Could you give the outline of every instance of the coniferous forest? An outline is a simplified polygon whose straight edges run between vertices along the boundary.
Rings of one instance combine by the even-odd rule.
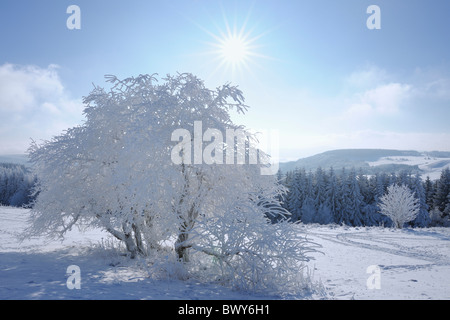
[[[450,206],[450,168],[443,169],[439,179],[432,181],[427,177],[424,181],[419,174],[414,174],[407,170],[403,170],[398,173],[378,173],[369,176],[354,168],[350,169],[342,169],[336,172],[333,168],[326,170],[319,168],[314,171],[307,171],[303,169],[297,169],[284,173],[278,172],[279,181],[289,190],[283,199],[283,204],[286,209],[291,212],[293,221],[300,221],[304,223],[334,224],[344,224],[350,226],[391,226],[392,222],[389,218],[380,213],[379,207],[380,199],[386,192],[388,187],[393,184],[406,185],[414,194],[420,205],[420,211],[415,220],[408,224],[413,227],[449,226]]]
[[[410,222],[409,226],[416,227],[449,226],[450,212],[450,169],[443,169],[439,179],[432,182],[428,176],[424,181],[419,175],[407,170],[403,170],[398,173],[387,173],[383,172],[372,175],[366,175],[356,168],[335,170],[331,167],[327,170],[319,168],[314,171],[307,171],[303,169],[298,169],[278,174],[278,179],[288,190],[282,199],[284,207],[292,214],[291,220],[306,223],[328,224],[333,223],[351,226],[391,226],[391,220],[379,212],[379,199],[385,194],[388,187],[393,184],[406,185],[420,202],[420,212],[414,221]],[[33,202],[32,190],[37,180],[27,167],[19,164],[0,163],[0,205],[20,207],[29,205]]]
[[[0,163],[0,205],[9,206],[20,207],[29,205],[33,201],[32,190],[36,182],[36,178],[25,165],[9,163]]]

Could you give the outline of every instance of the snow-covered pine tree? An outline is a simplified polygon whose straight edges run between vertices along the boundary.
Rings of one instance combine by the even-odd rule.
[[[450,192],[447,197],[447,203],[443,213],[443,226],[448,227],[450,226]]]
[[[325,202],[321,204],[317,210],[316,218],[314,219],[316,223],[323,224],[329,224],[333,222],[333,215],[328,202]]]
[[[435,191],[434,185],[429,176],[427,176],[425,181],[424,184],[424,188],[426,200],[426,203],[430,212],[434,207],[433,201],[434,197]]]
[[[343,185],[342,198],[342,213],[345,224],[353,226],[359,226],[363,225],[365,220],[363,214],[364,214],[362,210],[363,206],[363,197],[360,191],[358,182],[356,172],[353,167],[345,178]]]
[[[317,212],[321,206],[326,203],[326,194],[327,178],[326,174],[322,168],[318,167],[315,172],[314,177],[314,186],[313,190],[314,194],[314,199],[316,210]]]
[[[366,226],[378,225],[377,209],[375,204],[376,184],[373,178],[369,179],[366,174],[363,173],[361,168],[357,177],[358,183],[363,200],[361,209],[362,213],[363,220],[363,225]]]
[[[442,212],[444,217],[446,216],[450,216],[450,212],[446,212],[446,208],[448,203],[450,203],[448,197],[450,193],[450,168],[446,168],[442,170],[440,177],[437,181],[437,185],[433,200],[434,208],[435,208]]]
[[[339,188],[337,194],[337,204],[335,218],[334,220],[336,224],[348,224],[348,221],[345,216],[346,215],[346,211],[345,207],[346,203],[346,195],[348,194],[346,182],[347,180],[347,170],[343,167],[340,174],[338,177],[338,182]]]
[[[308,224],[308,223],[312,223],[316,222],[317,211],[315,205],[315,200],[311,196],[307,195],[304,200],[302,204],[301,211],[301,222]]]
[[[397,173],[393,172],[392,173],[388,175],[387,184],[386,188],[387,190],[387,186],[393,185],[394,184],[398,184],[399,180],[399,179],[396,174]]]
[[[316,215],[313,221],[320,224],[327,224],[332,222],[333,218],[331,210],[331,205],[327,196],[327,187],[329,183],[328,176],[326,172],[320,167],[317,167],[315,174],[315,186],[314,190],[315,194],[315,201]]]
[[[444,214],[450,218],[450,192],[447,196],[447,201],[446,206],[444,210]]]
[[[375,175],[376,185],[374,197],[375,202],[379,202],[377,201],[384,195],[387,190],[389,178],[387,174],[383,172],[377,172]]]
[[[417,174],[411,178],[410,187],[411,191],[413,192],[415,196],[418,200],[419,206],[419,212],[416,218],[411,222],[412,226],[417,227],[426,227],[430,224],[431,220],[428,206],[426,202],[426,194],[422,180],[420,174]]]
[[[289,184],[288,189],[289,189],[287,197],[287,204],[288,202],[287,208],[291,215],[290,219],[294,222],[300,220],[301,216],[301,209],[302,205],[305,195],[304,189],[305,183],[305,174],[304,170],[297,169],[289,174]]]
[[[340,185],[339,180],[334,171],[333,167],[332,166],[329,170],[329,174],[328,183],[326,187],[326,197],[329,207],[330,213],[332,218],[331,222],[336,222],[336,224],[338,219],[339,201],[339,194],[341,186]]]
[[[282,204],[282,207],[289,211],[290,211],[291,205],[291,191],[293,183],[293,171],[289,171],[284,174],[284,175],[282,179],[280,180],[282,185],[286,187],[287,192],[286,193],[281,200]]]
[[[301,222],[306,223],[311,223],[315,222],[315,219],[317,212],[315,204],[316,194],[315,196],[314,178],[314,174],[310,170],[306,175],[304,193],[304,198],[301,209]]]
[[[365,175],[360,167],[358,174],[357,175],[357,180],[361,195],[362,195],[364,204],[365,203],[369,203],[373,202],[374,194],[370,184],[369,179],[366,174]]]
[[[0,204],[4,205],[8,205],[9,201],[9,193],[7,190],[7,177],[6,173],[4,169],[0,167]]]
[[[399,172],[396,176],[396,184],[399,185],[403,185],[410,186],[412,185],[411,180],[412,182],[412,174],[411,170],[401,169]]]

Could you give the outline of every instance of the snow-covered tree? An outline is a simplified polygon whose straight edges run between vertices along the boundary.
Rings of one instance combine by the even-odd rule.
[[[315,199],[316,197],[314,193],[314,186],[313,182],[314,178],[313,174],[310,170],[306,176],[304,188],[305,191],[301,209],[301,221],[304,223],[311,223],[315,222],[315,218],[317,213],[317,210],[315,205],[316,203]]]
[[[426,196],[426,192],[420,175],[416,174],[415,176],[411,178],[411,184],[410,188],[413,193],[418,200],[419,208],[419,212],[416,218],[413,220],[412,225],[416,227],[427,227],[431,221],[429,210],[429,206],[427,205]]]
[[[405,223],[412,221],[416,218],[420,210],[420,206],[419,201],[414,195],[408,187],[404,185],[397,185],[393,184],[388,187],[387,192],[383,197],[381,197],[379,206],[381,213],[387,216],[392,220],[394,227],[398,228],[402,228]]]
[[[329,171],[329,174],[328,183],[326,187],[326,197],[332,220],[331,222],[336,222],[338,213],[337,214],[339,207],[339,198],[340,186],[339,181],[337,177],[333,168],[331,167]]]
[[[298,221],[301,216],[301,205],[304,199],[304,172],[297,170],[294,171],[289,173],[286,178],[286,185],[288,189],[288,193],[286,197],[286,204],[285,208],[291,213],[291,221]]]
[[[193,228],[191,240],[187,243],[193,250],[192,259],[198,259],[199,263],[191,265],[195,267],[200,266],[211,272],[214,280],[245,291],[283,293],[288,294],[294,292],[303,286],[309,286],[313,283],[308,278],[304,263],[309,260],[308,256],[310,252],[314,252],[316,247],[300,234],[296,224],[286,220],[280,221],[268,227],[266,218],[261,212],[262,207],[255,204],[250,204],[244,199],[238,199],[237,202],[230,203],[224,202],[223,207],[216,215],[199,220]],[[266,204],[270,207],[271,203]]]
[[[317,212],[315,205],[315,201],[310,196],[306,196],[305,199],[302,204],[301,211],[301,222],[306,223],[314,223],[316,218]]]
[[[327,197],[327,193],[328,177],[325,171],[319,166],[316,170],[314,177],[314,186],[313,191],[314,197],[314,203],[316,215],[313,219],[313,223],[314,222],[322,224],[327,224],[333,221],[331,206],[332,206]]]
[[[35,178],[28,169],[28,168],[23,165],[8,163],[0,163],[0,205],[16,206],[19,207],[29,205],[32,200],[31,195],[32,189],[35,183]]]
[[[448,215],[450,218],[450,209],[448,212],[445,207],[450,203],[449,199],[450,191],[450,168],[446,168],[442,170],[440,177],[437,181],[437,185],[436,190],[434,196],[434,207],[436,208],[446,216]]]
[[[343,179],[342,190],[341,211],[342,209],[343,222],[348,225],[357,226],[363,225],[365,220],[363,214],[364,214],[362,210],[363,206],[363,197],[361,194],[357,178],[356,171],[353,167]]]
[[[434,184],[431,180],[429,176],[427,176],[425,181],[424,184],[424,189],[426,201],[426,203],[430,211],[431,211],[434,205],[433,204],[434,195],[435,191]]]
[[[230,112],[233,108],[242,114],[246,109],[242,93],[237,87],[225,85],[213,90],[207,89],[201,80],[190,74],[164,77],[164,83],[158,85],[155,76],[145,75],[120,80],[113,76],[107,77],[113,87],[108,91],[97,86],[84,100],[86,121],[83,125],[73,128],[41,145],[33,143],[30,149],[30,157],[39,180],[36,190],[39,194],[32,212],[32,224],[28,233],[61,236],[75,225],[81,228],[101,227],[125,244],[130,255],[157,256],[162,246],[172,242],[174,256],[190,270],[216,270],[211,266],[212,260],[228,266],[221,278],[233,278],[232,283],[245,282],[249,288],[258,278],[271,283],[292,277],[294,270],[302,269],[309,248],[306,241],[299,241],[291,226],[281,222],[273,225],[268,217],[289,217],[289,212],[282,208],[279,199],[286,189],[277,183],[275,175],[261,175],[261,169],[266,167],[268,155],[252,146],[253,135],[231,121]],[[244,134],[244,140],[237,136],[224,140],[223,135],[238,132]],[[255,164],[247,160],[256,154],[260,160]],[[251,277],[241,271],[253,269]],[[295,245],[286,245],[295,235]],[[294,249],[301,249],[294,255]],[[203,148],[205,141],[210,143]],[[274,239],[275,234],[281,237]]]
[[[333,217],[331,209],[328,203],[322,203],[319,207],[317,211],[316,218],[313,220],[317,223],[322,224],[328,224],[333,222]]]
[[[313,190],[315,198],[315,202],[316,210],[318,210],[320,206],[326,202],[326,187],[327,183],[328,183],[326,174],[322,168],[318,167],[315,172],[314,177],[314,190]]]
[[[450,192],[447,197],[447,202],[446,206],[444,210],[444,213],[447,218],[448,221],[450,221]]]
[[[396,178],[396,184],[399,185],[404,185],[408,186],[411,185],[412,175],[411,171],[409,170],[403,169],[399,171],[398,174],[394,175]]]

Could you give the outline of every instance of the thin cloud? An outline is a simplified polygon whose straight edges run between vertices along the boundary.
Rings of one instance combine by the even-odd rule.
[[[5,64],[0,66],[0,115],[2,122],[0,129],[2,140],[0,147],[0,153],[24,153],[29,145],[30,139],[41,140],[49,139],[53,136],[60,134],[62,130],[79,124],[83,118],[82,113],[83,106],[80,99],[72,99],[61,81],[58,72],[58,66],[52,64],[46,68],[41,68],[37,66]]]
[[[351,73],[351,74],[344,78],[344,86],[352,89],[356,88],[361,89],[366,89],[375,87],[384,84],[391,82],[391,76],[386,72],[388,71],[373,65],[371,65],[365,68]]]
[[[350,100],[354,100],[345,112],[346,116],[365,116],[394,115],[399,114],[401,108],[410,97],[411,91],[411,86],[407,84],[395,83],[390,83],[388,84],[379,86],[375,88],[354,95]]]

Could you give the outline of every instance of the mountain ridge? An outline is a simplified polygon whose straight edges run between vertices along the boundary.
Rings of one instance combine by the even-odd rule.
[[[28,155],[26,154],[7,154],[3,155],[0,155],[0,163],[8,163],[19,164],[27,166],[29,166],[28,157]]]
[[[335,170],[340,170],[343,168],[360,170],[365,174],[374,174],[381,171],[385,172],[396,173],[402,170],[408,170],[415,174],[416,173],[421,174],[423,178],[430,175],[430,179],[434,180],[439,178],[441,171],[445,168],[450,168],[450,151],[433,151],[423,152],[412,150],[384,149],[376,149],[363,148],[359,149],[340,149],[330,150],[311,156],[292,161],[279,163],[279,170],[284,173],[299,168],[313,171],[320,167],[327,170],[331,167]],[[11,154],[9,155],[0,155],[0,163],[14,163],[29,166],[28,155],[24,154]]]
[[[437,179],[442,169],[450,166],[450,152],[444,151],[421,152],[413,150],[381,149],[337,149],[323,152],[309,157],[301,158],[295,161],[285,162],[280,163],[280,171],[283,172],[291,171],[297,169],[314,170],[318,168],[327,169],[331,167],[335,170],[354,168],[361,171],[365,174],[374,174],[381,171],[388,172],[398,172],[402,170],[408,170],[413,173],[417,173],[423,176],[429,175],[430,178]]]

